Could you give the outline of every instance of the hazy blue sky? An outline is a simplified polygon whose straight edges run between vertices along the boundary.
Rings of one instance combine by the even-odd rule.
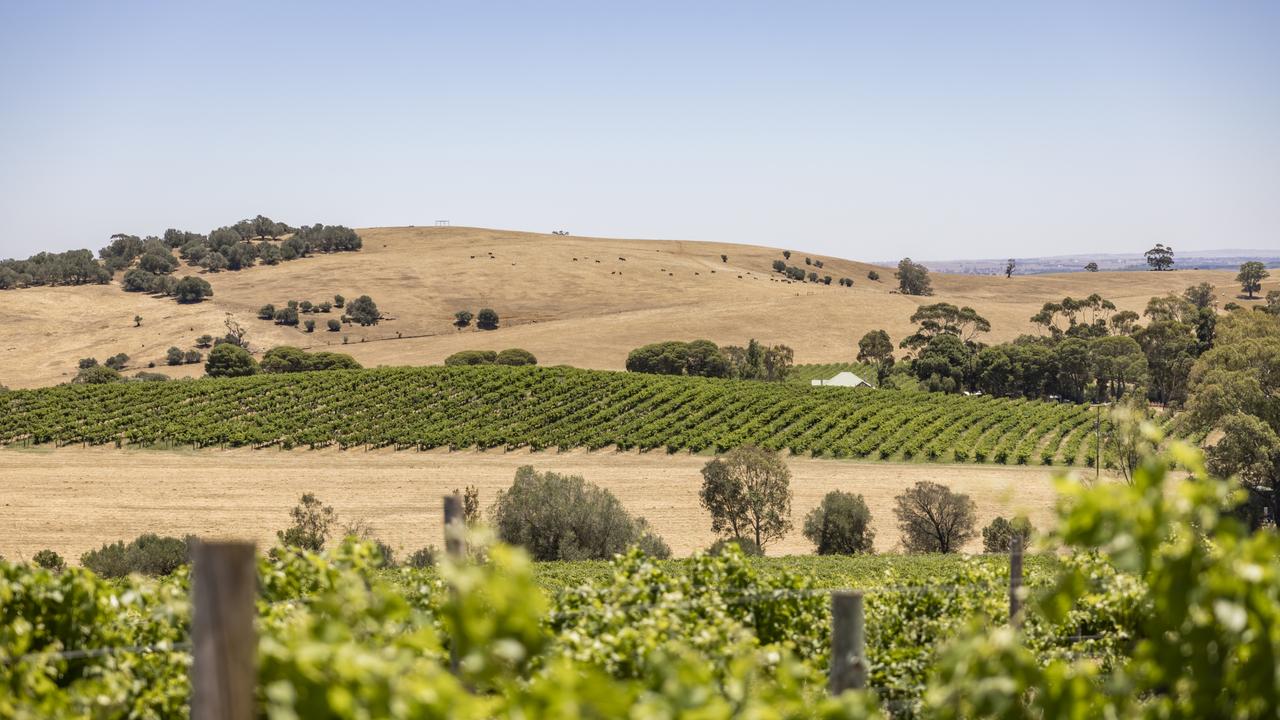
[[[111,232],[158,233],[170,226],[201,231],[261,212],[293,224],[320,221],[354,226],[452,223],[609,236],[704,239],[782,245],[856,258],[944,258],[1141,250],[1158,241],[1187,249],[1280,246],[1280,2],[841,2],[521,2],[503,3],[69,2],[0,0],[0,257],[105,244]]]

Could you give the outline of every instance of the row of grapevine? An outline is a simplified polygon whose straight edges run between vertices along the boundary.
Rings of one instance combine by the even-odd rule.
[[[0,394],[0,444],[134,444],[167,446],[337,447],[565,449],[580,447],[680,451],[721,451],[748,443],[815,456],[966,462],[1074,462],[1079,452],[1080,432],[1091,416],[1087,407],[1030,401],[868,389],[804,387],[792,384],[645,375],[564,368],[425,367],[287,374],[231,379],[57,387]]]

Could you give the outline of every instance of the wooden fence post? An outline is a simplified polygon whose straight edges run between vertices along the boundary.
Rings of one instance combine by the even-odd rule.
[[[461,557],[464,553],[463,529],[464,523],[462,501],[457,493],[444,496],[444,524],[445,546],[447,554],[456,559]]]
[[[1010,542],[1010,567],[1009,590],[1009,618],[1011,627],[1020,627],[1022,622],[1020,590],[1023,583],[1023,542],[1021,537],[1015,535]]]
[[[254,702],[257,645],[253,622],[256,613],[257,579],[254,544],[239,542],[198,542],[194,548],[193,607],[192,637],[193,645],[191,720],[252,720],[255,716]]]
[[[865,652],[864,598],[861,591],[834,591],[832,595],[832,651],[829,674],[829,693],[837,695],[849,689],[865,689],[867,680],[868,670]]]

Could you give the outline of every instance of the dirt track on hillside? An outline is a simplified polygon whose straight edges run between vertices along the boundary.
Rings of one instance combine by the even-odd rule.
[[[170,452],[139,450],[64,448],[56,450],[0,449],[0,554],[10,559],[29,558],[39,549],[51,548],[73,560],[90,547],[144,533],[248,538],[262,545],[274,543],[274,532],[288,524],[288,510],[303,492],[313,492],[335,508],[342,522],[360,518],[372,523],[378,536],[402,554],[426,545],[441,545],[441,495],[455,488],[476,484],[486,509],[500,489],[507,487],[520,464],[579,475],[613,491],[630,511],[645,516],[680,556],[712,543],[708,517],[698,504],[699,470],[708,458],[684,454],[596,452],[536,453],[524,452],[257,451],[249,450]],[[768,549],[771,555],[807,553],[813,549],[800,533],[803,518],[830,489],[863,493],[872,511],[878,552],[897,550],[899,536],[892,516],[892,498],[913,482],[930,479],[971,495],[978,506],[979,528],[996,516],[1024,512],[1041,529],[1049,524],[1054,496],[1050,468],[857,462],[792,458],[795,531]],[[980,550],[980,538],[969,544],[969,550]]]

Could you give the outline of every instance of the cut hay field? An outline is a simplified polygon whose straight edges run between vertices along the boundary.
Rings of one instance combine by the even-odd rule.
[[[1124,309],[1141,311],[1148,298],[1205,281],[1217,285],[1224,302],[1238,289],[1229,271],[1082,273],[1005,278],[935,274],[933,298],[897,295],[891,269],[805,252],[803,241],[795,241],[791,263],[802,266],[806,255],[825,264],[819,273],[854,279],[853,287],[784,282],[770,267],[782,249],[724,243],[607,239],[470,228],[400,228],[360,229],[365,248],[358,252],[321,255],[277,265],[207,275],[215,297],[194,306],[121,290],[119,284],[10,290],[0,294],[10,311],[0,327],[0,386],[27,388],[66,382],[74,376],[78,358],[129,354],[131,372],[154,362],[157,370],[176,377],[202,374],[202,366],[165,367],[164,356],[170,345],[188,349],[200,334],[222,335],[228,314],[246,327],[255,352],[283,344],[347,351],[366,366],[436,364],[457,350],[521,347],[532,351],[543,365],[565,364],[594,369],[622,369],[628,350],[656,340],[706,338],[721,344],[743,344],[750,338],[792,346],[797,364],[852,361],[858,338],[869,329],[885,328],[896,342],[910,332],[909,316],[922,303],[943,301],[972,306],[993,323],[988,341],[1008,340],[1034,329],[1028,320],[1044,302],[1098,292]],[[389,319],[374,327],[349,326],[339,333],[324,332],[323,314],[313,335],[256,319],[257,308],[267,303],[331,299],[334,294],[372,296]],[[455,310],[495,308],[502,323],[496,331],[456,330],[451,324]],[[850,241],[849,255],[884,255],[884,247]],[[872,268],[882,275],[878,283],[866,278]],[[196,272],[184,266],[178,276]]]
[[[303,492],[313,492],[335,508],[342,522],[361,518],[373,524],[378,536],[402,554],[426,545],[441,545],[441,496],[457,487],[476,485],[486,508],[498,491],[510,485],[517,467],[530,463],[538,469],[577,474],[614,492],[629,511],[645,516],[679,556],[711,544],[710,521],[696,498],[706,457],[613,451],[550,453],[520,451],[399,453],[387,450],[231,450],[169,451],[66,447],[0,450],[0,554],[10,559],[29,558],[39,549],[50,548],[73,560],[92,547],[144,533],[254,538],[262,547],[275,543],[274,532],[289,524],[288,511]],[[828,491],[836,489],[864,494],[872,513],[878,551],[894,551],[899,537],[892,513],[893,497],[918,480],[930,480],[970,494],[977,504],[979,528],[998,515],[1025,514],[1042,529],[1052,518],[1054,469],[1040,467],[871,463],[791,457],[794,532],[768,550],[770,555],[809,553],[813,549],[800,533],[803,518]],[[980,551],[980,538],[965,549]]]

